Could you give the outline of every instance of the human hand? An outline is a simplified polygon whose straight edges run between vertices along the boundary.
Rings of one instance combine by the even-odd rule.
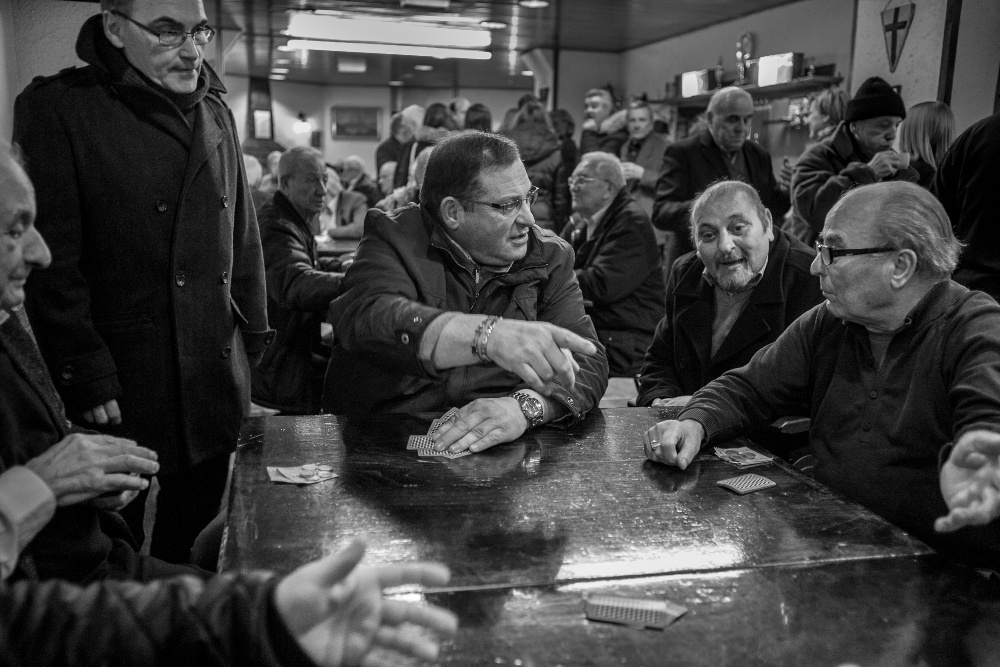
[[[90,423],[105,424],[111,423],[118,426],[122,422],[120,410],[116,399],[112,399],[104,403],[84,412],[82,416],[84,420]]]
[[[98,509],[110,511],[119,511],[133,501],[139,494],[139,490],[129,490],[111,495],[101,495],[90,500],[88,504]]]
[[[665,420],[648,429],[643,438],[645,455],[647,459],[665,464],[672,465],[684,470],[697,454],[704,438],[704,429],[699,422],[692,420]]]
[[[621,164],[626,180],[639,179],[643,177],[645,171],[643,167],[633,162],[623,162]]]
[[[527,430],[528,422],[517,400],[511,397],[476,399],[462,408],[431,437],[438,451],[448,450],[456,453],[468,449],[474,452],[480,452],[493,446],[515,440]]]
[[[557,384],[571,390],[575,383],[575,375],[579,368],[571,353],[575,352],[590,356],[597,353],[597,348],[592,342],[568,330],[546,322],[504,319],[497,322],[487,342],[487,355],[500,367],[518,375],[534,390],[545,396],[551,395]]]
[[[896,152],[890,149],[878,153],[868,162],[868,166],[872,169],[878,179],[883,179],[895,173],[899,170],[900,158]]]
[[[685,396],[680,396],[669,398],[658,398],[653,400],[650,407],[683,407],[691,400],[692,396],[690,394]]]
[[[147,489],[149,481],[138,475],[154,475],[159,469],[156,453],[131,441],[102,434],[84,434],[76,433],[68,436],[25,464],[49,486],[60,506],[85,502],[107,492],[138,491]]]
[[[443,587],[451,577],[446,566],[432,563],[409,563],[379,566],[359,566],[366,547],[364,539],[356,538],[345,549],[300,567],[282,580],[275,589],[275,605],[289,630],[312,660],[318,664],[331,666],[350,665],[380,666],[397,665],[403,657],[413,657],[425,661],[436,661],[439,641],[413,631],[413,625],[450,636],[457,628],[457,617],[442,608],[383,598],[383,589],[408,584]]]
[[[940,487],[949,512],[946,516],[938,518],[935,523],[935,530],[939,532],[950,532],[965,526],[986,524],[1000,516],[1000,434],[984,430],[968,431],[959,439],[941,470],[940,477]]]

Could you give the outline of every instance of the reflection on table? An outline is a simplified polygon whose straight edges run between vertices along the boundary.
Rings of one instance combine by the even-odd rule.
[[[320,256],[338,256],[353,252],[358,249],[360,241],[357,239],[331,239],[324,235],[315,237],[317,242],[317,250]]]
[[[797,656],[794,664],[810,664],[810,656],[852,656],[853,636],[870,637],[873,656],[893,641],[884,632],[903,632],[931,611],[932,589],[965,572],[958,567],[941,565],[926,545],[783,463],[750,469],[777,482],[777,487],[739,497],[715,483],[746,472],[706,454],[697,458],[685,472],[643,460],[641,432],[677,408],[599,410],[568,431],[544,427],[508,444],[461,459],[423,458],[405,448],[408,435],[425,433],[431,417],[274,417],[251,420],[245,426],[237,456],[222,562],[223,568],[266,568],[284,572],[326,553],[359,532],[369,535],[369,562],[434,560],[446,563],[454,574],[448,590],[431,595],[460,613],[464,628],[441,660],[454,664],[559,664],[667,664],[672,646],[679,664],[778,664],[781,656]],[[693,610],[663,633],[586,622],[581,611],[586,592],[667,598]],[[294,466],[309,463],[330,463],[339,478],[305,487],[269,483],[265,465]]]

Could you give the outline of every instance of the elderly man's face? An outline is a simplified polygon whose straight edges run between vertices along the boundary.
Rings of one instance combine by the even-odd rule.
[[[851,130],[866,155],[869,159],[878,153],[892,148],[896,135],[897,129],[902,120],[900,117],[894,117],[884,116],[851,123]]]
[[[654,123],[650,109],[646,108],[638,108],[636,109],[630,109],[627,113],[628,130],[631,139],[638,140],[645,138],[652,132]]]
[[[710,130],[715,140],[724,151],[734,152],[740,149],[748,136],[753,116],[753,107],[752,100],[749,95],[731,94],[720,100],[716,107],[707,113]]]
[[[890,282],[897,254],[893,251],[882,253],[835,257],[831,265],[825,265],[818,253],[811,266],[811,273],[820,277],[820,286],[830,312],[837,317],[877,329],[883,320],[879,317],[893,305],[895,298]],[[848,202],[829,215],[817,242],[836,249],[879,247],[872,229],[872,212],[864,210],[865,200]]]
[[[378,184],[383,195],[388,195],[391,191],[392,193],[395,168],[397,163],[393,161],[390,161],[383,164],[378,176]]]
[[[484,190],[476,199],[485,202],[504,204],[522,199],[522,203],[517,212],[506,214],[488,205],[468,203],[469,209],[463,209],[463,220],[453,234],[457,242],[481,265],[504,266],[525,256],[528,244],[530,227],[535,223],[529,205],[523,202],[532,186],[522,163],[519,161],[508,167],[492,169],[482,172],[478,178]]]
[[[774,234],[770,213],[765,210],[765,219],[761,220],[748,198],[742,193],[725,196],[700,209],[698,218],[695,222],[695,244],[697,253],[715,282],[724,289],[731,292],[743,289],[764,266]]]
[[[170,30],[188,32],[209,24],[201,0],[133,0],[132,10],[129,15],[130,21],[106,11],[105,19],[110,31],[109,38],[116,47],[123,48],[128,61],[152,81],[171,92],[181,94],[195,92],[202,62],[204,46],[195,45],[192,37],[186,37],[181,45],[172,47],[160,45],[157,37],[136,24],[140,24],[155,32]]]
[[[36,211],[34,191],[27,177],[21,168],[11,163],[6,166],[0,166],[0,309],[9,310],[22,305],[25,298],[24,287],[30,272],[35,268],[44,268],[51,263],[51,255],[42,237],[34,226]]]
[[[416,128],[414,124],[408,120],[404,120],[400,125],[395,138],[401,143],[407,143],[413,138]]]
[[[584,159],[574,170],[569,180],[572,205],[572,211],[586,217],[591,216],[609,203],[613,196],[611,184],[599,177],[593,164]]]
[[[322,161],[317,158],[300,161],[295,170],[286,178],[281,190],[300,214],[304,217],[308,217],[319,212],[324,205],[327,191],[328,180],[332,180],[339,185],[339,180],[334,173],[333,179],[328,177],[328,170]]]
[[[600,123],[610,116],[611,107],[607,99],[604,96],[596,95],[585,98],[585,117],[593,120],[598,123]]]

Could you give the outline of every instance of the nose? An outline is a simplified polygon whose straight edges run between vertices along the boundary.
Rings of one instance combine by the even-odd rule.
[[[520,208],[516,217],[516,224],[523,226],[530,226],[534,224],[535,220],[527,202],[522,202],[522,206]]]
[[[735,248],[732,236],[725,230],[722,230],[719,235],[718,245],[721,252],[728,254]]]
[[[180,53],[183,58],[191,60],[195,60],[199,58],[201,54],[200,47],[194,42],[194,38],[191,34],[186,34],[180,48]]]
[[[49,249],[43,238],[36,228],[32,226],[26,233],[26,239],[24,249],[24,256],[26,263],[34,267],[40,268],[44,268],[50,265],[52,257]]]
[[[817,252],[810,265],[810,272],[812,275],[821,276],[825,271],[826,266],[822,261],[820,254]]]

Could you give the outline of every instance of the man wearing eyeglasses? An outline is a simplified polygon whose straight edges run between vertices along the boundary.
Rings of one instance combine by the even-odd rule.
[[[477,452],[515,439],[530,428],[553,422],[572,423],[597,405],[607,386],[607,360],[586,311],[573,267],[573,253],[564,241],[535,225],[530,208],[537,195],[522,164],[516,145],[505,137],[470,130],[438,143],[428,161],[419,203],[388,213],[369,210],[361,245],[344,281],[343,294],[331,303],[329,321],[333,324],[335,342],[326,376],[323,400],[326,411],[339,414],[444,412],[455,406],[459,413],[434,435],[438,451]]]
[[[660,254],[648,215],[625,188],[626,182],[623,168],[617,157],[607,152],[591,152],[584,154],[569,180],[572,201],[573,217],[562,232],[562,237],[572,244],[575,254],[575,272],[599,337],[606,349],[610,375],[614,377],[632,377],[640,371],[644,355],[663,312],[664,294]]]
[[[968,290],[949,279],[961,250],[944,209],[929,192],[910,182],[892,182],[859,187],[847,193],[828,214],[812,266],[826,301],[798,318],[771,346],[758,352],[746,366],[730,371],[696,393],[675,421],[660,422],[643,436],[646,458],[685,469],[703,445],[718,443],[767,424],[780,415],[807,414],[811,417],[810,441],[817,480],[864,505],[948,555],[995,568],[1000,560],[1000,417],[1000,306],[984,293]]]
[[[232,116],[223,99],[224,86],[203,58],[213,34],[200,0],[103,0],[100,14],[85,22],[75,49],[86,66],[34,81],[16,100],[14,138],[21,145],[38,200],[37,228],[50,240],[53,267],[33,280],[27,307],[42,353],[71,418],[108,433],[133,439],[158,452],[160,488],[151,554],[172,562],[187,562],[194,537],[217,512],[241,420],[248,410],[250,359],[258,358],[273,334],[268,331],[261,247]],[[143,496],[123,512],[135,537],[143,539]]]

